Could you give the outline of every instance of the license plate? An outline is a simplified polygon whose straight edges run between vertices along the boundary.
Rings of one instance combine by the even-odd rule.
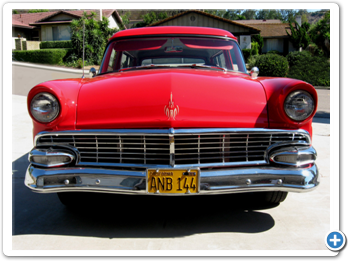
[[[194,194],[199,193],[200,181],[199,173],[199,169],[189,169],[191,170],[183,169],[148,169],[147,171],[146,192],[152,194]]]

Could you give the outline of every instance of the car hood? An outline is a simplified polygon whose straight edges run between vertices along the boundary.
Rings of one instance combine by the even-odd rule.
[[[218,127],[241,128],[268,127],[267,112],[267,104],[264,89],[258,81],[252,79],[246,74],[203,69],[193,69],[189,68],[181,69],[165,69],[133,70],[100,75],[91,79],[84,79],[83,84],[79,94],[77,106],[77,129],[131,128],[207,128]]]

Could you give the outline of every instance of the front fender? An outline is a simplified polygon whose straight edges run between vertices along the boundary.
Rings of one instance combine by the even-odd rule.
[[[82,79],[65,79],[61,80],[57,80],[41,83],[32,88],[29,93],[27,99],[27,108],[30,115],[33,121],[33,138],[38,133],[42,131],[64,130],[68,130],[75,129],[76,123],[76,112],[78,96],[81,85]],[[60,106],[60,112],[57,118],[51,122],[47,123],[42,123],[35,120],[30,111],[30,103],[34,96],[41,92],[46,92],[54,95],[58,99]]]
[[[312,135],[312,120],[316,112],[318,103],[318,97],[315,88],[311,85],[305,82],[299,80],[288,78],[259,77],[258,80],[263,86],[265,91],[267,101],[269,122],[269,128],[292,129],[303,129],[307,131]],[[294,121],[287,116],[284,109],[284,103],[286,98],[289,94],[296,90],[304,90],[311,94],[314,100],[315,106],[314,110],[310,116],[305,120],[300,122]]]

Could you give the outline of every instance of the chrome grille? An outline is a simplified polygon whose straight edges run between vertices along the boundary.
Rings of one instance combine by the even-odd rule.
[[[145,164],[153,164],[168,165],[170,164],[169,160],[170,156],[169,149],[169,135],[164,135],[159,137],[153,136],[138,136],[102,135],[60,135],[58,136],[51,135],[40,137],[37,144],[46,144],[48,143],[60,145],[68,145],[73,146],[80,152],[80,163],[114,163]]]
[[[296,132],[280,131],[274,132],[270,131],[230,132],[212,132],[190,133],[186,130],[181,133],[170,134],[166,133],[92,133],[81,132],[63,133],[47,133],[39,136],[36,141],[36,145],[67,145],[75,147],[79,153],[79,160],[78,164],[127,166],[142,167],[158,165],[163,166],[184,165],[197,165],[206,166],[238,164],[256,164],[265,163],[265,151],[270,145],[281,142],[301,142],[310,143],[309,134],[302,132]],[[174,145],[170,146],[171,139],[174,140]],[[174,155],[171,156],[171,148]]]

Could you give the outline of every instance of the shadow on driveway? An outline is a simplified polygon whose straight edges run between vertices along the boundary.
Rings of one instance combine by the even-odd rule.
[[[203,233],[229,232],[258,233],[271,229],[275,223],[274,219],[268,214],[260,212],[257,210],[275,207],[277,205],[262,206],[253,204],[246,194],[216,195],[209,196],[167,197],[102,194],[87,193],[82,202],[76,202],[77,206],[82,205],[84,206],[73,211],[61,204],[56,194],[40,194],[34,193],[24,186],[24,180],[25,172],[28,165],[27,154],[13,162],[13,235],[26,235],[30,234],[79,236],[88,237],[115,238],[160,238],[181,237],[194,234]]]

